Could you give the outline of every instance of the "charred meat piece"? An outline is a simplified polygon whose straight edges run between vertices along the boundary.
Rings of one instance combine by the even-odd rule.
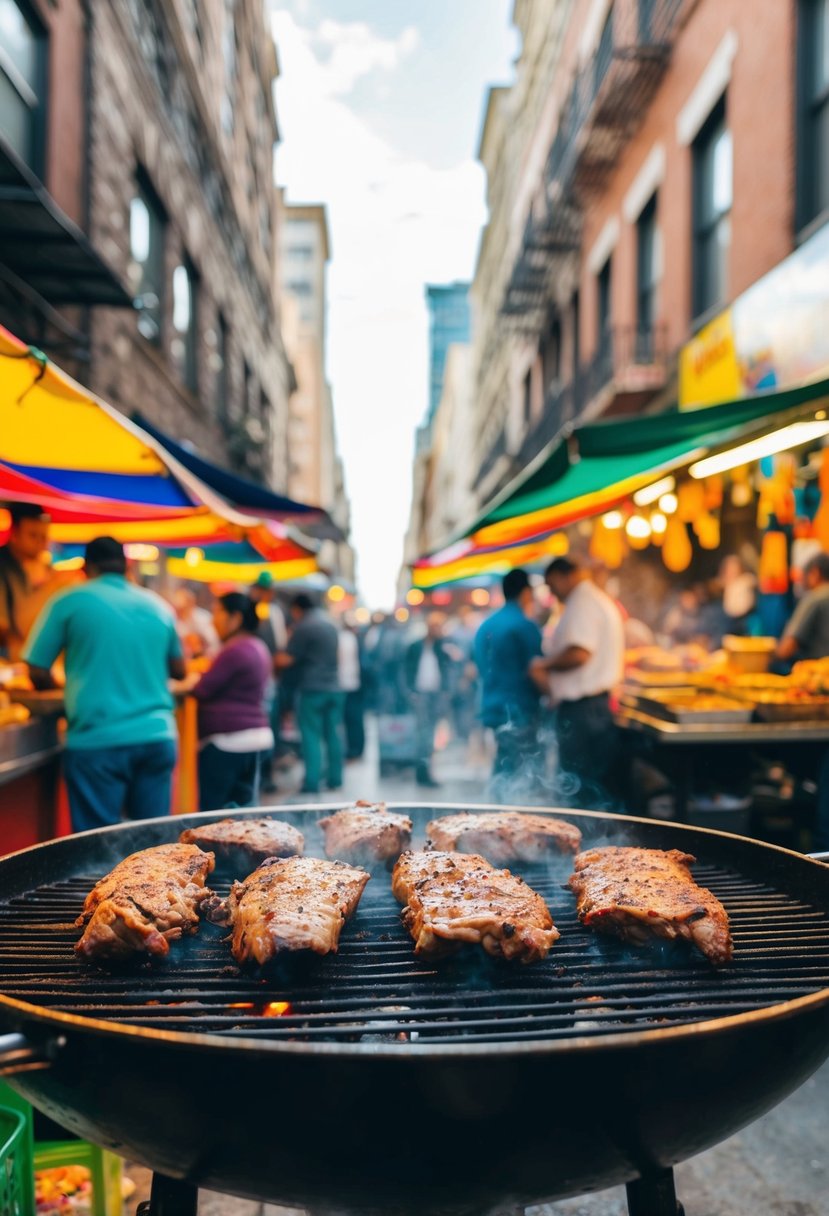
[[[225,906],[225,919],[232,927],[232,953],[237,962],[265,965],[284,952],[310,951],[322,955],[337,951],[342,927],[355,911],[370,874],[341,862],[305,857],[293,857],[285,859],[270,858],[243,882],[234,884]],[[210,919],[219,920],[215,907]]]
[[[169,952],[169,942],[195,931],[198,925],[200,903],[212,893],[204,884],[214,868],[214,855],[193,845],[180,843],[154,847],[132,854],[99,881],[86,898],[83,911],[76,924],[85,929],[74,950],[89,961],[123,960],[141,954],[164,956]]]
[[[708,890],[696,884],[688,868],[696,858],[678,850],[665,851],[631,847],[606,847],[580,853],[574,860],[575,871],[568,882],[576,896],[578,916],[583,924],[636,945],[645,944],[654,937],[669,939],[681,938],[693,943],[715,966],[729,962],[733,952],[728,916],[720,901]]]
[[[404,906],[402,920],[415,942],[415,954],[438,957],[453,953],[465,943],[479,944],[493,957],[529,963],[543,959],[559,936],[544,900],[519,877],[506,870],[498,870],[480,855],[445,852],[405,852],[394,867],[391,885],[395,896]]]
[[[304,838],[300,831],[286,822],[269,818],[228,818],[182,831],[179,838],[182,843],[190,843],[215,852],[218,865],[230,868],[236,878],[247,874],[268,857],[284,857],[303,854]]]
[[[427,826],[427,846],[437,850],[480,853],[494,864],[502,864],[512,861],[537,861],[553,850],[576,853],[581,845],[581,833],[577,827],[557,817],[513,811],[491,812],[465,812],[432,820]]]
[[[412,822],[409,817],[387,811],[385,803],[373,804],[361,801],[318,821],[324,833],[326,857],[345,860],[355,864],[371,866],[395,861],[411,842]]]

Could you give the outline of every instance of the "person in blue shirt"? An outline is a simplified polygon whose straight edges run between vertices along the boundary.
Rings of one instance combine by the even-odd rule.
[[[169,814],[177,736],[168,677],[183,678],[185,667],[174,615],[160,597],[127,581],[123,546],[111,537],[99,537],[88,544],[85,556],[86,583],[54,596],[39,617],[23,651],[35,688],[55,687],[50,669],[60,653],[64,653],[67,730],[64,768],[74,832],[119,823],[123,813],[132,820]]]
[[[497,750],[493,770],[494,791],[510,797],[509,779],[520,774],[531,781],[539,772],[544,759],[538,739],[539,709],[539,692],[529,673],[531,661],[542,654],[542,636],[538,625],[528,617],[534,600],[527,571],[519,568],[509,572],[503,579],[504,606],[479,626],[474,643],[474,659],[481,678],[481,718],[484,725],[494,730]]]

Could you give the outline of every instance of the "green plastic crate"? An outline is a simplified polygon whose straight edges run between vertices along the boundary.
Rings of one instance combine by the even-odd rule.
[[[17,1111],[0,1107],[0,1216],[32,1216],[33,1208],[30,1180],[31,1162],[27,1144],[27,1122],[25,1116]]]

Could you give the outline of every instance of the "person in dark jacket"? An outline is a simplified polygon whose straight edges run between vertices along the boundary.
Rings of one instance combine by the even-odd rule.
[[[262,759],[273,747],[273,735],[265,707],[265,692],[271,671],[271,656],[265,643],[256,635],[259,623],[255,605],[248,596],[235,592],[222,596],[216,603],[212,621],[223,646],[211,667],[191,690],[198,701],[199,759],[199,809],[203,811],[226,807],[257,805]]]
[[[444,639],[445,617],[439,613],[431,613],[427,619],[427,633],[407,646],[404,663],[406,688],[415,713],[417,728],[417,756],[416,779],[419,785],[436,788],[439,784],[431,774],[431,762],[434,749],[434,736],[448,686],[451,663],[451,649]]]

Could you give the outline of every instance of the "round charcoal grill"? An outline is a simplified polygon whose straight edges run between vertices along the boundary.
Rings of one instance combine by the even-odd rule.
[[[581,826],[586,845],[610,843],[684,849],[699,858],[693,874],[726,905],[734,934],[735,961],[719,971],[681,943],[636,950],[581,928],[568,890],[569,858],[512,867],[546,898],[562,936],[545,961],[531,966],[497,963],[475,948],[437,964],[416,960],[385,873],[374,875],[334,957],[288,961],[267,975],[241,972],[234,964],[223,931],[206,923],[163,961],[111,973],[81,964],[73,955],[74,921],[92,884],[130,851],[170,841],[205,816],[166,818],[73,836],[0,860],[0,1030],[7,1031],[4,1068],[22,1094],[63,1125],[158,1171],[154,1213],[194,1213],[196,1186],[303,1207],[390,1213],[485,1213],[627,1183],[633,1216],[675,1216],[670,1166],[731,1134],[791,1092],[829,1055],[829,868],[798,854],[743,838],[659,822],[581,812],[552,811]],[[319,807],[271,811],[303,830],[308,854],[322,855]],[[414,845],[422,843],[427,819],[461,807],[402,807],[415,821]]]

